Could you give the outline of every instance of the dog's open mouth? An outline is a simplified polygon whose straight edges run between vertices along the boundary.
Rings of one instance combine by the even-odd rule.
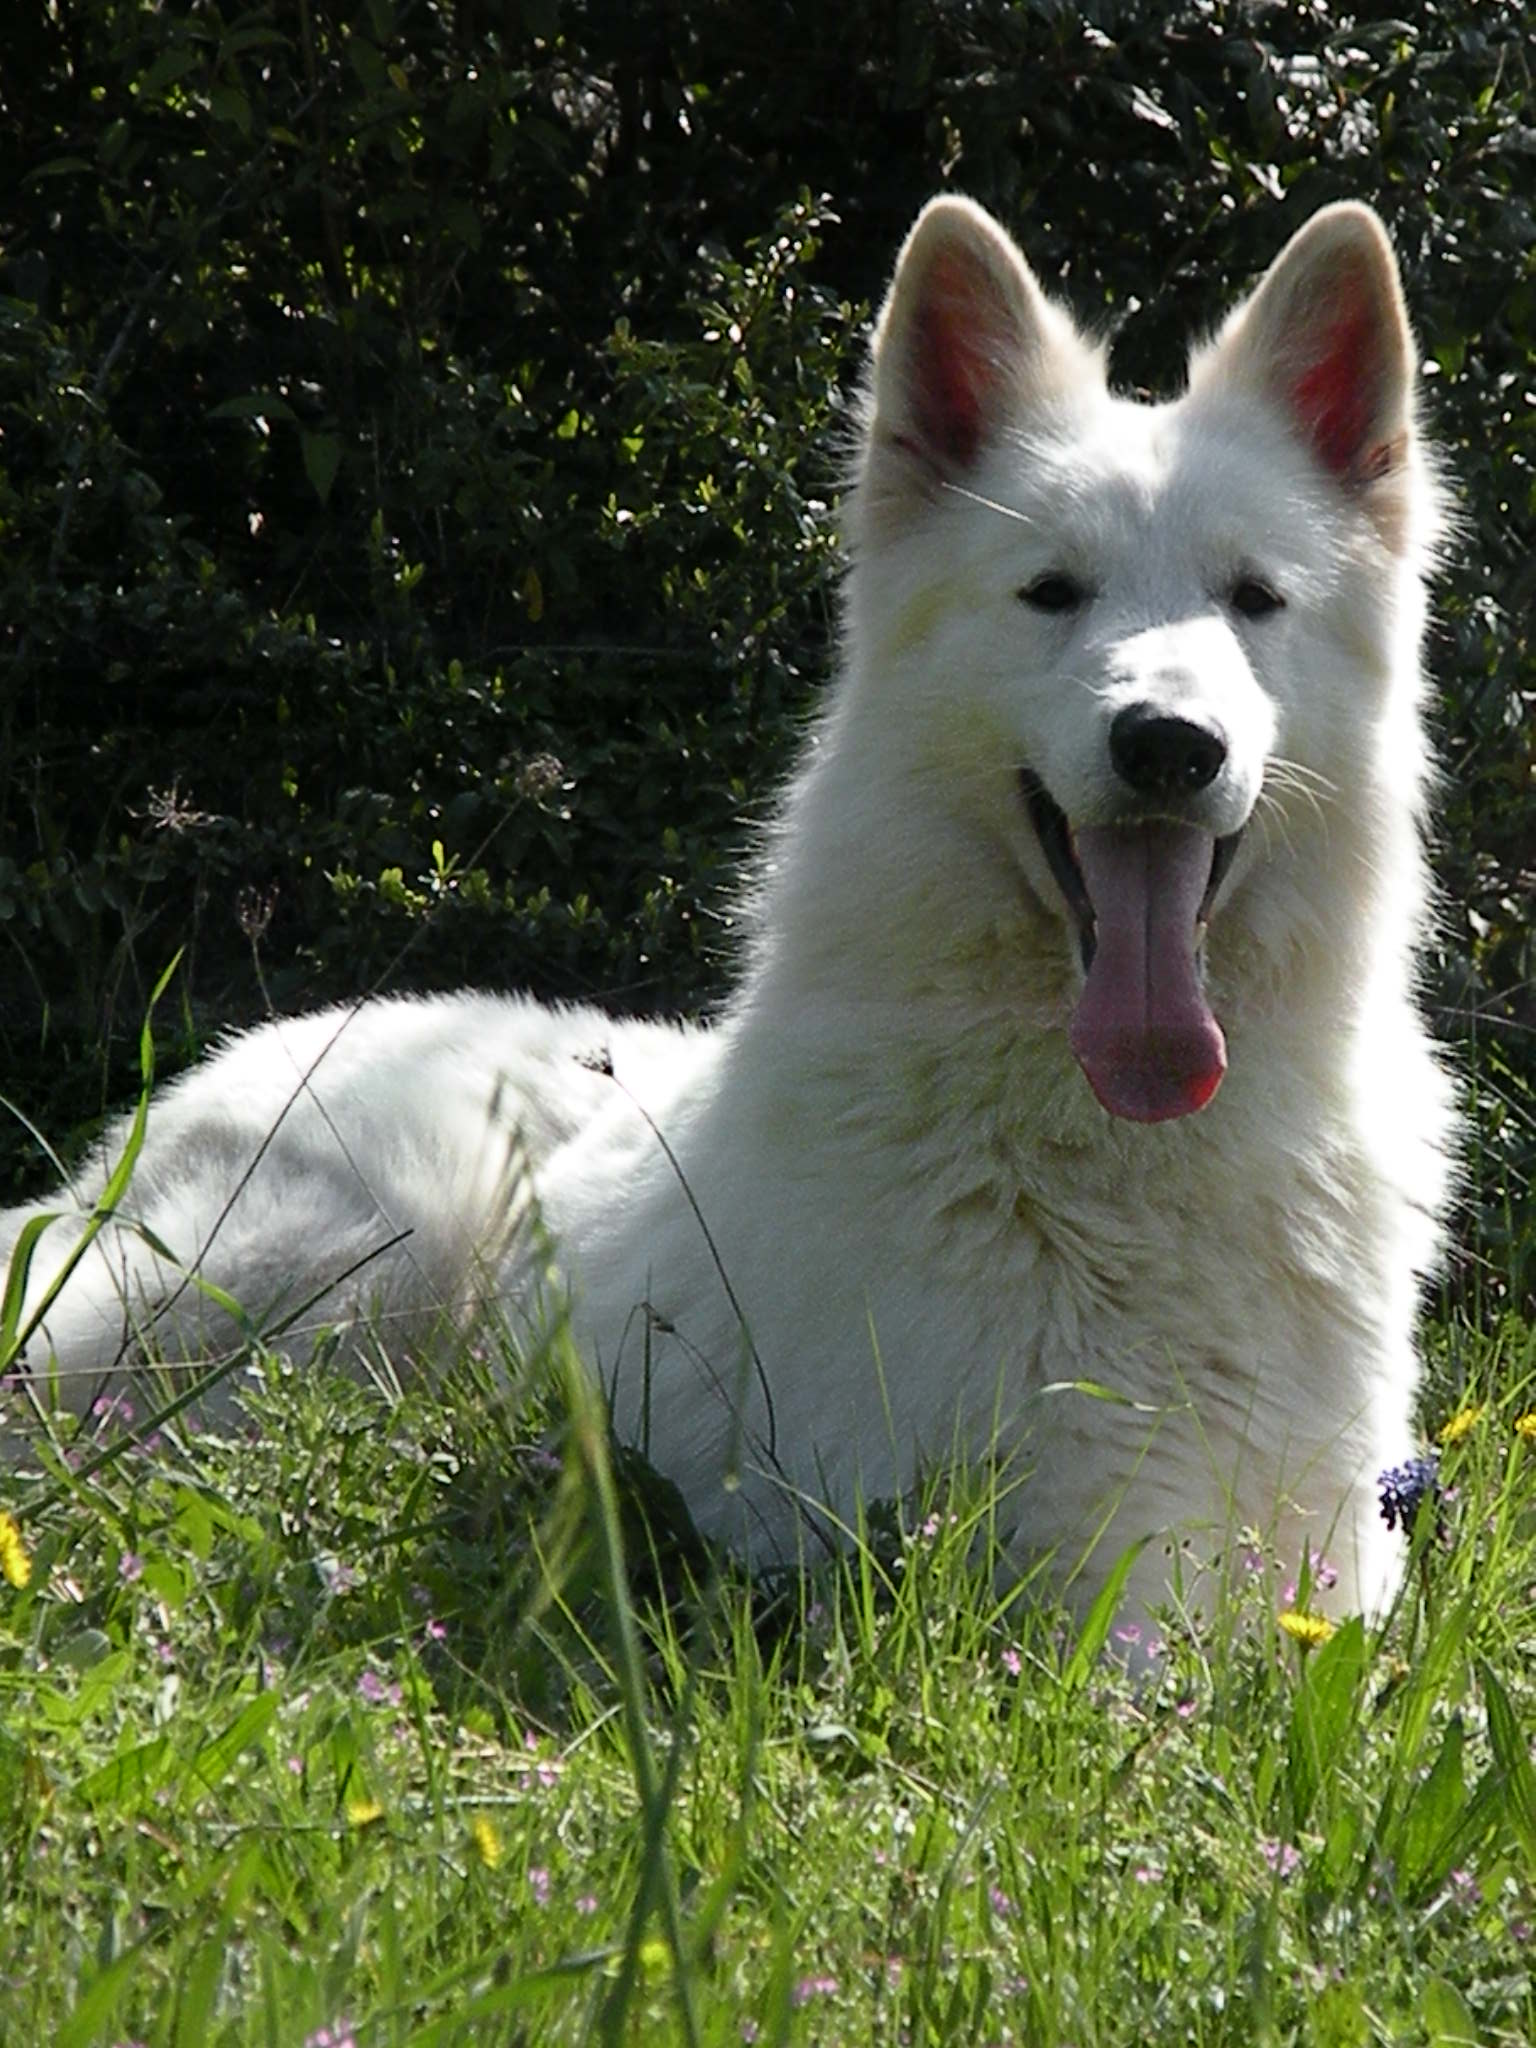
[[[1021,791],[1047,862],[1076,926],[1086,980],[1071,1025],[1071,1047],[1101,1104],[1113,1114],[1147,1123],[1182,1116],[1204,1107],[1219,1087],[1226,1068],[1226,1042],[1205,995],[1202,950],[1208,914],[1236,850],[1240,834],[1219,838],[1194,826],[1164,820],[1073,830],[1037,776],[1021,769]]]

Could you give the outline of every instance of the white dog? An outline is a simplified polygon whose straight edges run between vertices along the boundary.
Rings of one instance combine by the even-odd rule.
[[[230,1333],[143,1234],[266,1318],[324,1293],[320,1315],[463,1319],[478,1299],[528,1305],[534,1270],[516,1177],[529,1161],[583,1351],[611,1394],[616,1426],[680,1484],[700,1524],[763,1558],[794,1553],[809,1503],[845,1520],[954,1448],[1011,1453],[1019,1554],[1055,1553],[1091,1589],[1125,1542],[1158,1531],[1257,1525],[1288,1551],[1327,1549],[1343,1603],[1379,1606],[1396,1577],[1395,1541],[1377,1520],[1375,1475],[1410,1448],[1417,1293],[1436,1256],[1449,1173],[1450,1095],[1414,1008],[1413,955],[1426,922],[1420,646],[1438,500],[1414,424],[1414,352],[1389,241],[1366,207],[1334,205],[1310,219],[1192,367],[1182,398],[1143,406],[1108,392],[1101,354],[1048,299],[1002,229],[973,203],[936,199],[911,231],[877,329],[860,471],[850,506],[843,668],[761,862],[740,989],[714,1029],[670,1028],[480,995],[389,1001],[262,1028],[235,1040],[158,1100],[130,1192],[32,1336],[29,1364],[79,1400],[146,1346],[175,1357]],[[35,1247],[34,1303],[77,1226],[59,1223]],[[1149,1544],[1132,1585],[1153,1598],[1167,1567]],[[88,1208],[104,1184],[99,1163],[71,1191]],[[0,1223],[5,1253],[32,1210]]]

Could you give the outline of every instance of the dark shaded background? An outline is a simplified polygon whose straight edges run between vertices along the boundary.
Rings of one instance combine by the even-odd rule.
[[[1314,206],[1345,194],[1371,199],[1396,235],[1427,360],[1429,417],[1451,460],[1463,513],[1433,653],[1448,766],[1439,861],[1448,897],[1430,996],[1477,1086],[1480,1137],[1462,1280],[1497,1311],[1532,1274],[1532,868],[1536,858],[1533,445],[1536,434],[1536,120],[1524,10],[1494,3],[1328,12],[1310,6],[715,0],[700,5],[404,0],[147,11],[124,0],[11,0],[0,46],[0,1087],[66,1146],[132,1089],[147,992],[179,945],[187,954],[156,1027],[164,1069],[192,1055],[218,1025],[372,986],[513,985],[655,1009],[707,1001],[729,965],[728,882],[831,656],[832,508],[864,321],[916,207],[944,184],[973,192],[1015,227],[1044,279],[1113,336],[1117,377],[1159,391],[1176,383],[1188,333],[1213,320]],[[37,1184],[38,1150],[10,1119],[0,1140],[0,1195]]]

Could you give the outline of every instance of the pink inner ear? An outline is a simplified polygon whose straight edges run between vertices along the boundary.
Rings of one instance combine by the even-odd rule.
[[[988,402],[999,377],[997,344],[986,323],[987,283],[967,260],[946,253],[933,261],[915,323],[915,357],[912,400],[916,425],[925,451],[943,467],[968,468],[981,446]]]
[[[1338,477],[1370,473],[1368,441],[1377,422],[1381,377],[1381,333],[1373,306],[1357,299],[1332,312],[1320,337],[1322,348],[1311,365],[1292,385],[1291,402],[1320,459]]]

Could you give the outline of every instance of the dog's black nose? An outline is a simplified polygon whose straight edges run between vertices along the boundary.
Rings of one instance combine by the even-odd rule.
[[[1160,712],[1148,704],[1133,704],[1119,711],[1110,728],[1110,755],[1117,775],[1140,795],[1164,798],[1192,794],[1210,785],[1221,771],[1227,755],[1226,739],[1217,727]]]

